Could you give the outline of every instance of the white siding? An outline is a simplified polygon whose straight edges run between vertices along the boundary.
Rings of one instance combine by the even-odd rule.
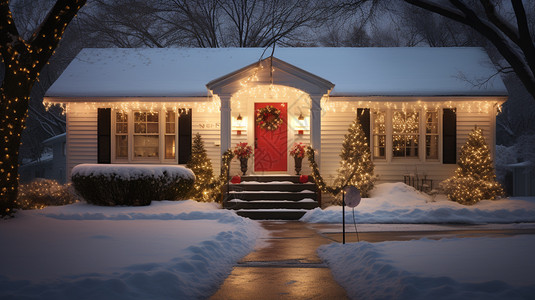
[[[197,111],[193,108],[192,113],[192,136],[194,137],[198,131],[201,134],[208,156],[211,161],[215,175],[219,175],[220,171],[220,122],[220,113],[217,111],[210,112],[202,111]]]
[[[69,104],[67,116],[67,178],[70,178],[70,172],[75,165],[83,163],[97,163],[97,110],[95,106],[80,104]],[[348,108],[343,111],[324,111],[322,115],[321,170],[323,177],[329,181],[333,179],[339,166],[341,146],[348,127],[355,118],[355,112],[358,107],[356,103],[348,102]],[[398,160],[390,162],[376,160],[375,165],[375,172],[382,182],[403,181],[403,174],[418,172],[426,175],[437,183],[452,175],[457,165],[438,162],[408,161]],[[247,126],[238,136],[236,130],[232,129],[231,142],[232,148],[239,142],[247,142],[254,146],[254,102],[288,102],[288,119],[296,118],[301,112],[308,118],[309,108],[307,101],[301,98],[296,100],[288,99],[258,99],[247,101],[232,99],[232,118],[235,119],[239,112],[246,120]],[[485,110],[481,113],[469,102],[455,102],[454,104],[448,103],[448,107],[456,106],[457,118],[457,147],[458,153],[465,142],[469,132],[476,126],[483,128],[487,141],[491,146],[495,144],[495,115],[493,111]],[[204,111],[192,105],[192,135],[198,132],[202,135],[208,155],[211,160],[215,174],[219,175],[220,165],[220,112],[215,110]],[[305,130],[303,136],[296,133],[290,121],[288,133],[288,149],[296,142],[310,143],[310,130]],[[234,159],[231,164],[231,175],[240,174],[239,160]],[[288,156],[288,174],[294,174],[294,159]],[[303,162],[302,174],[311,174],[306,157]],[[253,170],[254,158],[249,160],[249,174]],[[442,143],[439,147],[441,153]]]
[[[348,128],[355,118],[357,108],[365,107],[350,102],[348,107],[341,111],[328,111],[323,114],[322,119],[322,138],[321,171],[324,178],[330,182],[334,177],[339,166],[341,146]],[[403,175],[413,173],[425,174],[429,178],[433,179],[435,186],[441,181],[452,175],[457,167],[457,164],[442,164],[442,160],[440,157],[440,161],[430,161],[426,162],[418,159],[409,160],[397,159],[388,162],[384,160],[375,160],[375,174],[378,175],[379,182],[390,182],[403,181]],[[476,125],[482,128],[487,142],[493,150],[495,142],[494,126],[495,122],[495,113],[491,110],[484,110],[479,113],[478,106],[468,102],[456,102],[452,104],[448,102],[448,108],[452,105],[456,107],[457,121],[457,157],[462,146],[466,141],[468,134]],[[442,143],[439,144],[439,152],[442,153]],[[435,101],[434,103],[429,103],[429,107],[436,105]],[[440,134],[442,133],[442,123],[439,130]],[[425,105],[425,102],[417,105]]]
[[[97,163],[97,109],[93,107],[87,107],[81,104],[68,104],[68,112],[66,116],[67,124],[67,166],[66,170],[67,180],[70,180],[72,168],[78,164],[87,163]]]
[[[69,104],[66,117],[67,121],[67,178],[70,179],[71,170],[74,166],[84,163],[97,163],[97,108],[95,105],[73,104]],[[192,134],[195,135],[198,131],[202,136],[208,156],[212,162],[215,174],[219,174],[220,162],[219,138],[220,134],[219,123],[220,123],[219,112],[203,111],[192,108]]]

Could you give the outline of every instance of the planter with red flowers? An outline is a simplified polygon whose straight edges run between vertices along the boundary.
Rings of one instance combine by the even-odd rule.
[[[236,156],[240,161],[240,165],[243,175],[247,175],[246,174],[248,168],[247,165],[249,157],[252,155],[253,151],[252,147],[248,145],[249,144],[245,142],[241,142],[236,145],[234,149],[234,153]]]
[[[306,145],[302,143],[295,143],[290,150],[290,155],[293,156],[294,160],[296,175],[300,175],[300,172],[302,168],[302,161],[305,155],[306,149]]]

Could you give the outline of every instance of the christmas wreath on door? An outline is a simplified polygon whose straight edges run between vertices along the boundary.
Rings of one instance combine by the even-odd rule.
[[[256,124],[261,128],[269,131],[273,131],[277,129],[283,122],[280,116],[281,114],[280,110],[271,105],[264,106],[266,107],[258,109],[256,116]]]

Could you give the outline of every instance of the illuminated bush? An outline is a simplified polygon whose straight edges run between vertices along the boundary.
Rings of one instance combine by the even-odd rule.
[[[490,200],[495,199],[503,194],[503,190],[500,184],[496,180],[496,176],[490,154],[490,150],[483,136],[482,129],[476,127],[469,135],[465,145],[462,147],[458,163],[458,167],[455,172],[455,176],[449,178],[441,184],[446,194],[450,200],[467,205],[471,205],[485,199]]]
[[[76,190],[88,203],[105,206],[114,206],[118,205],[135,206],[149,205],[152,200],[181,200],[186,198],[190,191],[194,183],[195,177],[192,171],[184,167],[173,165],[106,165],[85,164],[74,167],[72,173],[72,181]]]
[[[70,184],[63,185],[54,180],[43,179],[39,179],[27,184],[21,184],[19,187],[18,197],[16,203],[17,207],[21,209],[41,209],[47,206],[56,206],[65,205],[77,202],[77,200],[72,193]]]
[[[441,185],[449,199],[464,205],[472,205],[482,200],[495,199],[497,195],[501,195],[503,192],[501,185],[495,181],[488,181],[471,177],[452,177],[442,182]]]

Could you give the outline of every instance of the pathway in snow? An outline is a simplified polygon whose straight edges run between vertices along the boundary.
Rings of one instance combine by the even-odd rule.
[[[257,249],[241,260],[234,268],[219,290],[211,299],[279,299],[283,298],[292,299],[347,299],[346,291],[334,281],[331,272],[317,255],[316,250],[320,245],[328,244],[332,241],[321,236],[307,224],[302,222],[262,221],[261,223],[264,228],[270,231],[270,236],[266,238],[262,248]]]

